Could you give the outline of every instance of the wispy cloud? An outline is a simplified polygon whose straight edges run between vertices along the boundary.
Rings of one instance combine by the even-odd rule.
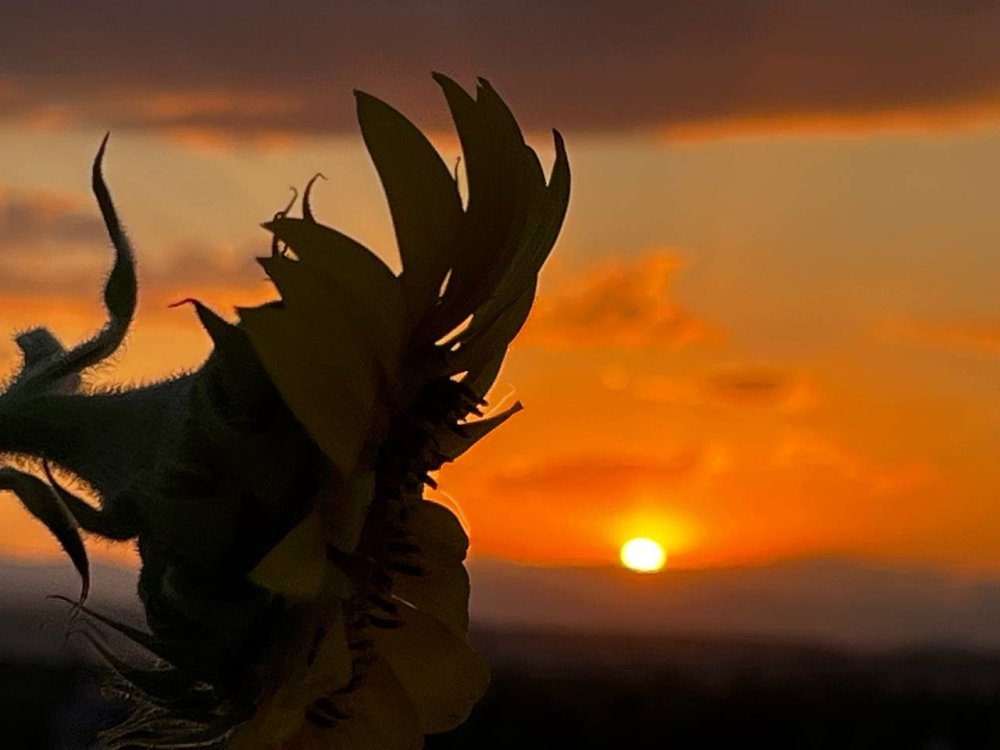
[[[651,250],[631,258],[606,258],[580,270],[560,274],[542,292],[519,340],[521,344],[558,348],[623,347],[651,347],[675,349],[720,336],[718,331],[674,301],[672,287],[683,263],[679,256],[669,250]]]
[[[797,414],[810,410],[823,402],[821,388],[808,373],[800,369],[756,364],[730,364],[713,368],[706,372],[689,375],[663,375],[640,371],[633,373],[618,363],[607,367],[602,376],[602,384],[607,390],[624,393],[638,400],[652,403],[701,407],[716,405],[739,407],[756,407],[772,409],[780,412]]]
[[[791,412],[800,412],[816,405],[821,400],[819,388],[807,374],[799,370],[772,366],[752,365],[729,365],[717,368],[702,379],[702,389],[711,398],[718,401],[739,406],[756,406],[771,407]]]
[[[63,193],[36,191],[31,192],[15,191],[0,185],[0,247],[5,257],[22,248],[50,244],[57,248],[64,245],[76,246],[101,242],[106,236],[103,223],[89,206],[85,206],[76,196]]]
[[[937,473],[929,464],[918,459],[888,465],[874,461],[853,450],[831,435],[817,430],[796,429],[789,432],[774,446],[771,457],[771,467],[779,472],[804,473],[817,479],[826,475],[853,486],[876,498],[891,496],[905,496],[927,487],[939,480]]]
[[[16,192],[0,188],[0,254],[3,258],[4,272],[0,276],[0,291],[9,306],[12,300],[33,301],[58,299],[61,305],[73,305],[75,301],[87,308],[97,298],[112,259],[107,233],[101,218],[77,196],[51,192]],[[154,253],[144,253],[139,259],[142,302],[150,302],[155,306],[189,296],[234,292],[243,293],[252,289],[266,291],[261,271],[253,259],[262,250],[259,242],[247,241],[236,246],[223,246],[192,239]]]
[[[555,502],[578,502],[585,497],[608,502],[611,498],[625,496],[637,488],[673,486],[696,475],[707,464],[707,451],[694,445],[665,451],[659,456],[646,456],[595,454],[575,454],[507,465],[493,470],[486,481],[489,491],[523,495],[543,495]]]
[[[878,333],[883,339],[910,344],[968,351],[993,356],[1000,356],[1000,318],[991,318],[983,317],[961,320],[913,321],[898,320],[885,323],[879,327]]]

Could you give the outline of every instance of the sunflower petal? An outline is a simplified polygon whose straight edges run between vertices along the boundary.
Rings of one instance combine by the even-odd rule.
[[[419,750],[424,746],[423,733],[413,702],[385,661],[379,658],[371,667],[362,685],[355,691],[335,698],[338,709],[343,711],[349,718],[330,727],[319,727],[309,724],[304,725],[300,732],[285,745],[281,750]]]
[[[387,373],[396,371],[402,345],[405,305],[400,281],[379,258],[364,246],[340,232],[309,220],[280,218],[261,225],[293,250],[305,270],[309,270],[317,284],[322,281],[331,301],[337,301],[378,354]],[[273,257],[262,262],[269,274],[278,261],[289,259]]]
[[[435,566],[424,563],[422,572],[420,576],[404,575],[396,576],[393,583],[393,592],[394,596],[436,619],[457,635],[466,637],[469,627],[469,611],[470,581],[468,573],[463,565]]]
[[[449,359],[449,365],[452,372],[475,371],[481,369],[485,364],[493,361],[496,356],[506,350],[528,318],[535,296],[535,283],[533,279],[528,287],[505,307],[497,310],[495,318],[487,323],[476,326],[475,335],[462,343]]]
[[[421,549],[421,560],[440,566],[461,565],[467,554],[469,543],[469,538],[456,515],[443,505],[427,500],[408,501],[405,507],[405,529],[410,540]]]
[[[359,242],[334,229],[310,220],[282,216],[261,225],[278,239],[288,245],[302,261],[324,271],[334,278],[343,282],[344,286],[359,291],[377,289],[382,290],[395,283],[396,278],[382,260]]]
[[[288,613],[285,622],[285,631],[280,639],[282,659],[278,668],[271,676],[273,680],[272,691],[264,701],[257,714],[240,732],[230,746],[230,750],[265,748],[299,748],[289,740],[301,731],[306,719],[306,709],[314,700],[344,688],[353,676],[352,654],[347,641],[342,599],[325,595],[314,604],[297,606]]]
[[[375,490],[375,472],[370,470],[358,473],[341,481],[336,481],[322,491],[319,498],[319,513],[323,521],[325,543],[331,545],[342,552],[350,554],[357,549]]]
[[[322,321],[336,316],[345,324],[352,324],[354,337],[365,342],[381,363],[385,374],[393,373],[397,368],[401,344],[401,323],[395,316],[399,311],[391,312],[372,299],[355,299],[345,292],[341,282],[305,263],[280,256],[257,259],[281,293],[284,304],[303,309],[303,313]]]
[[[393,221],[403,266],[402,282],[409,315],[417,322],[436,303],[441,285],[451,265],[454,245],[463,217],[461,200],[451,174],[438,153],[422,133],[403,115],[382,101],[363,92],[356,91],[358,117],[364,139],[385,191]]]
[[[339,305],[332,303],[321,284],[300,269],[293,273],[289,263],[270,267],[290,270],[282,275],[281,288],[288,296],[287,304],[239,309],[240,319],[260,359],[289,407],[310,435],[343,475],[350,475],[371,427],[379,379],[373,354],[357,327],[339,311]]]
[[[449,333],[488,298],[514,253],[527,215],[527,206],[530,201],[533,169],[526,155],[526,145],[515,123],[503,113],[506,108],[495,104],[499,99],[485,81],[480,83],[478,100],[473,99],[455,81],[436,73],[435,78],[444,91],[463,148],[469,189],[468,207],[459,242],[468,251],[455,257],[454,266],[434,328],[435,340]]]
[[[464,434],[459,435],[450,430],[442,430],[441,434],[437,436],[437,443],[438,451],[450,461],[456,460],[480,440],[504,423],[512,416],[523,409],[523,405],[518,401],[502,412],[493,416],[471,422],[463,423],[460,428]]]
[[[336,596],[346,599],[351,595],[353,588],[348,577],[328,560],[327,549],[329,544],[344,552],[351,553],[357,546],[374,490],[374,472],[369,471],[346,480],[332,479],[332,487],[321,492],[317,508],[311,512],[278,543],[247,576],[250,581],[292,600],[313,600],[324,586]]]
[[[537,272],[553,247],[564,222],[568,207],[570,195],[571,177],[568,158],[563,137],[557,130],[552,130],[556,155],[542,208],[542,215],[533,238],[534,252],[529,256]]]
[[[484,121],[489,123],[491,136],[494,140],[504,143],[515,166],[512,177],[516,180],[516,199],[501,257],[506,261],[496,267],[489,281],[489,299],[497,299],[502,306],[509,298],[517,295],[523,285],[530,282],[535,274],[529,271],[523,259],[541,217],[546,193],[545,176],[537,155],[526,143],[523,135],[512,113],[488,81],[480,78],[478,90],[478,102]],[[505,286],[515,285],[512,293],[505,293]]]
[[[462,382],[477,396],[481,399],[485,399],[502,369],[508,349],[498,351],[490,360],[478,362],[475,367],[470,368]]]
[[[480,316],[488,320],[494,317],[496,307],[501,307],[520,294],[527,286],[532,285],[555,242],[564,221],[568,207],[570,186],[570,172],[564,141],[558,131],[554,131],[555,159],[549,184],[538,190],[530,208],[531,214],[520,237],[516,253],[494,291],[490,300],[477,311]],[[527,148],[536,164],[537,158],[533,151]]]
[[[372,634],[377,650],[383,656],[414,704],[423,733],[447,732],[462,723],[489,686],[489,670],[483,659],[473,651],[464,640],[430,615],[403,604],[400,608],[401,627],[390,630],[380,630]]]
[[[263,228],[288,245],[304,265],[336,282],[338,294],[350,300],[361,309],[365,309],[386,330],[392,330],[404,317],[404,303],[399,281],[382,260],[363,245],[337,230],[308,220],[282,217],[263,224]]]
[[[463,637],[467,634],[469,625],[469,578],[463,564],[468,548],[468,537],[455,514],[440,504],[424,500],[410,502],[406,507],[405,528],[408,539],[419,549],[418,560],[421,575],[396,575],[393,582],[393,594],[399,599],[438,620],[453,632]]]
[[[462,344],[455,357],[457,369],[477,370],[503,353],[526,321],[534,300],[538,274],[554,244],[566,215],[569,197],[570,177],[567,157],[561,136],[555,131],[556,158],[550,183],[541,200],[531,204],[531,215],[526,223],[515,254],[490,296],[474,314],[472,322],[455,340]]]
[[[318,511],[313,511],[289,532],[248,574],[247,579],[254,584],[295,601],[313,600],[321,590],[328,565],[325,550],[325,530],[323,521]]]

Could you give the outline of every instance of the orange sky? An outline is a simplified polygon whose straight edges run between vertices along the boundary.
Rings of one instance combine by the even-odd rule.
[[[537,306],[502,376],[495,399],[521,398],[527,409],[443,474],[441,484],[473,530],[474,553],[533,562],[599,563],[614,560],[621,540],[640,534],[662,539],[675,565],[702,566],[836,552],[968,568],[1000,568],[991,531],[1000,521],[1000,476],[990,455],[1000,428],[998,320],[991,291],[1000,279],[994,253],[1000,226],[975,207],[946,197],[993,180],[988,164],[1000,151],[1000,130],[976,136],[937,134],[925,141],[908,134],[800,139],[781,137],[667,147],[655,140],[570,139],[577,187],[567,229],[546,273]],[[147,272],[140,317],[125,353],[101,378],[127,381],[154,377],[199,362],[208,345],[188,309],[167,309],[167,302],[196,293],[221,309],[268,295],[248,263],[265,238],[253,225],[284,199],[285,172],[275,176],[282,155],[191,154],[175,144],[169,156],[146,154],[153,143],[122,139],[109,154],[109,175]],[[43,237],[12,274],[2,307],[5,326],[12,331],[43,322],[72,342],[100,321],[96,297],[108,255],[88,237],[72,253],[71,275],[39,256],[69,252]],[[293,164],[304,161],[339,176],[316,192],[317,211],[330,223],[347,226],[380,250],[391,246],[390,229],[359,143],[345,140],[283,155]],[[0,507],[5,553],[54,555],[58,548],[12,501]],[[6,189],[7,206],[24,196],[67,193],[80,201],[45,201],[51,224],[58,212],[94,216],[79,187],[25,189],[14,182]],[[177,162],[173,180],[208,184],[204,194],[177,196],[171,184],[153,192],[132,189],[163,168],[158,161]],[[57,136],[13,135],[26,162]],[[229,168],[242,189],[219,196],[211,183]],[[929,205],[936,211],[930,237],[915,231]],[[156,236],[173,214],[182,220],[176,238]],[[836,164],[840,202],[830,199],[829,164]],[[242,221],[238,203],[262,204],[271,199]],[[10,367],[14,353],[9,342],[0,349]]]
[[[567,224],[543,278],[538,302],[493,395],[498,404],[516,396],[527,408],[441,476],[442,501],[457,504],[472,533],[474,554],[535,563],[611,563],[628,536],[652,536],[666,545],[672,566],[701,567],[831,553],[999,572],[1000,464],[992,457],[1000,438],[1000,225],[994,204],[1000,192],[1000,102],[986,85],[975,91],[890,94],[883,108],[863,101],[794,107],[762,100],[673,122],[649,105],[659,123],[601,124],[560,103],[568,122],[546,121],[566,131],[575,188]],[[190,310],[165,307],[172,300],[196,295],[224,312],[267,295],[251,257],[266,250],[266,236],[255,226],[287,201],[287,188],[322,170],[331,180],[317,185],[314,204],[321,220],[351,233],[394,262],[388,213],[359,138],[340,132],[275,134],[262,126],[255,139],[231,139],[220,117],[267,118],[287,104],[268,91],[244,93],[237,108],[223,93],[153,93],[142,117],[213,116],[214,138],[192,138],[196,130],[129,120],[113,138],[106,163],[109,182],[140,255],[140,315],[125,352],[100,379],[134,383],[198,364],[208,346]],[[0,283],[0,323],[10,333],[41,323],[74,342],[102,320],[96,300],[109,257],[87,188],[89,161],[102,133],[90,121],[138,116],[107,107],[82,119],[39,121],[36,110],[0,124],[0,246],[6,263]],[[57,544],[11,500],[0,505],[0,554],[57,556]],[[537,101],[536,92],[494,80],[511,101]],[[0,341],[5,372],[16,366],[11,338]],[[454,140],[437,138],[449,162],[456,156]],[[71,114],[75,111],[54,86],[48,96]],[[545,161],[552,159],[546,137],[533,139]],[[127,560],[128,549],[106,548],[98,554]],[[346,83],[322,96],[351,98]],[[529,107],[529,119],[537,126],[541,110]]]

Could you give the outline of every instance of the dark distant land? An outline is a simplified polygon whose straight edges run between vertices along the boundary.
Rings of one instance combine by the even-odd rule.
[[[493,666],[493,687],[466,725],[451,734],[428,738],[428,750],[500,748],[912,748],[923,750],[1000,747],[1000,585],[986,580],[961,580],[926,571],[881,569],[838,560],[814,560],[724,571],[682,571],[639,577],[615,570],[523,568],[489,560],[473,564],[476,625],[471,639]],[[73,574],[63,567],[0,564],[0,699],[6,748],[83,750],[115,715],[100,698],[93,671],[77,648],[63,645],[64,607],[43,597],[49,593],[74,593]],[[130,572],[100,567],[95,573],[95,605],[135,617],[129,597],[134,576]]]

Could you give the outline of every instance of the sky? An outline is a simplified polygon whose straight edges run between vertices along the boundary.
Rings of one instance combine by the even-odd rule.
[[[268,235],[258,227],[317,171],[328,176],[313,193],[316,216],[362,241],[398,269],[388,209],[354,122],[355,87],[392,103],[425,129],[450,164],[460,155],[443,100],[429,73],[438,69],[470,88],[481,74],[503,94],[547,166],[552,163],[551,127],[565,135],[574,181],[567,223],[542,277],[539,298],[491,397],[495,408],[518,398],[527,408],[441,475],[439,500],[457,508],[471,532],[473,555],[541,565],[613,564],[623,541],[635,535],[657,538],[676,568],[752,565],[790,558],[835,555],[1000,574],[1000,236],[1000,48],[1000,5],[974,0],[595,2],[274,2],[74,3],[49,0],[6,9],[0,37],[0,322],[8,333],[46,324],[68,344],[92,333],[103,320],[98,300],[111,255],[89,187],[90,164],[104,131],[112,131],[105,174],[139,256],[140,311],[124,353],[94,376],[98,382],[144,383],[200,364],[210,347],[191,310],[167,304],[194,295],[231,317],[233,307],[274,297],[252,259],[269,251]],[[0,507],[0,555],[58,556],[58,545],[10,497]],[[0,340],[0,366],[9,374],[18,364],[11,334]],[[133,553],[120,547],[97,547],[98,556],[127,562]]]

